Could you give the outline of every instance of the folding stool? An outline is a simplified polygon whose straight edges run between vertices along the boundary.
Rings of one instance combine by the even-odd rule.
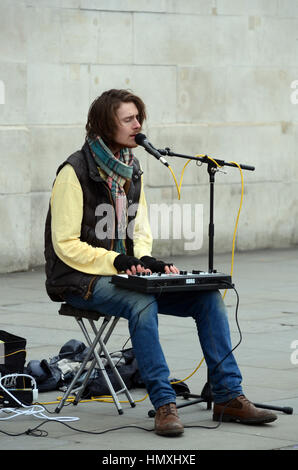
[[[89,377],[96,366],[98,366],[109,389],[115,405],[119,414],[124,414],[118,398],[118,394],[125,393],[132,408],[135,404],[120,374],[112,360],[106,345],[119,319],[118,317],[107,316],[97,311],[94,311],[76,308],[64,302],[60,307],[59,314],[74,317],[78,323],[89,346],[89,349],[80,367],[72,380],[59,404],[55,410],[56,413],[59,413],[68,397],[71,393],[75,394],[75,398],[72,404],[77,405],[87,384]],[[100,355],[102,352],[121,388],[116,392],[110,380]],[[79,387],[75,388],[76,383],[85,370],[87,362],[91,359],[94,355],[82,384]],[[93,341],[84,322],[88,321],[94,334]],[[100,319],[104,319],[98,329],[94,323]],[[110,325],[106,334],[104,333],[109,323]]]

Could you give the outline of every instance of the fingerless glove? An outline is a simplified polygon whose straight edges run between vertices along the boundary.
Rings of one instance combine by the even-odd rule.
[[[165,267],[168,266],[170,266],[169,267],[173,265],[173,263],[166,263],[160,260],[156,260],[156,258],[148,256],[145,256],[141,257],[141,260],[144,264],[145,268],[151,269],[150,270],[153,272],[159,272],[164,273],[165,271]]]
[[[123,254],[119,254],[115,259],[113,263],[118,272],[125,271],[132,268],[130,267],[133,266],[137,267],[137,265],[140,265],[144,267],[144,263],[139,259],[135,257]]]

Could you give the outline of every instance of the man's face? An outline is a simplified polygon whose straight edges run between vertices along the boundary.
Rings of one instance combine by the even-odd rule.
[[[122,148],[126,147],[131,148],[137,147],[135,140],[135,135],[139,133],[141,129],[141,126],[138,120],[138,110],[136,106],[133,102],[122,102],[116,112],[116,131],[114,136],[115,148],[113,149],[114,153]]]

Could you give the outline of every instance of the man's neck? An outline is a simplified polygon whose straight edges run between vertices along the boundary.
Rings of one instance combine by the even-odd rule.
[[[119,147],[114,147],[110,148],[111,152],[115,155],[121,150]]]

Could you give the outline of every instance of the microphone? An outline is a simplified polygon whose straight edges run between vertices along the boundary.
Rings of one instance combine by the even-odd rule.
[[[168,163],[154,146],[150,143],[145,135],[141,133],[139,133],[135,136],[135,140],[137,144],[143,146],[147,152],[154,156],[156,158],[162,163],[166,166],[168,167],[169,165]]]

